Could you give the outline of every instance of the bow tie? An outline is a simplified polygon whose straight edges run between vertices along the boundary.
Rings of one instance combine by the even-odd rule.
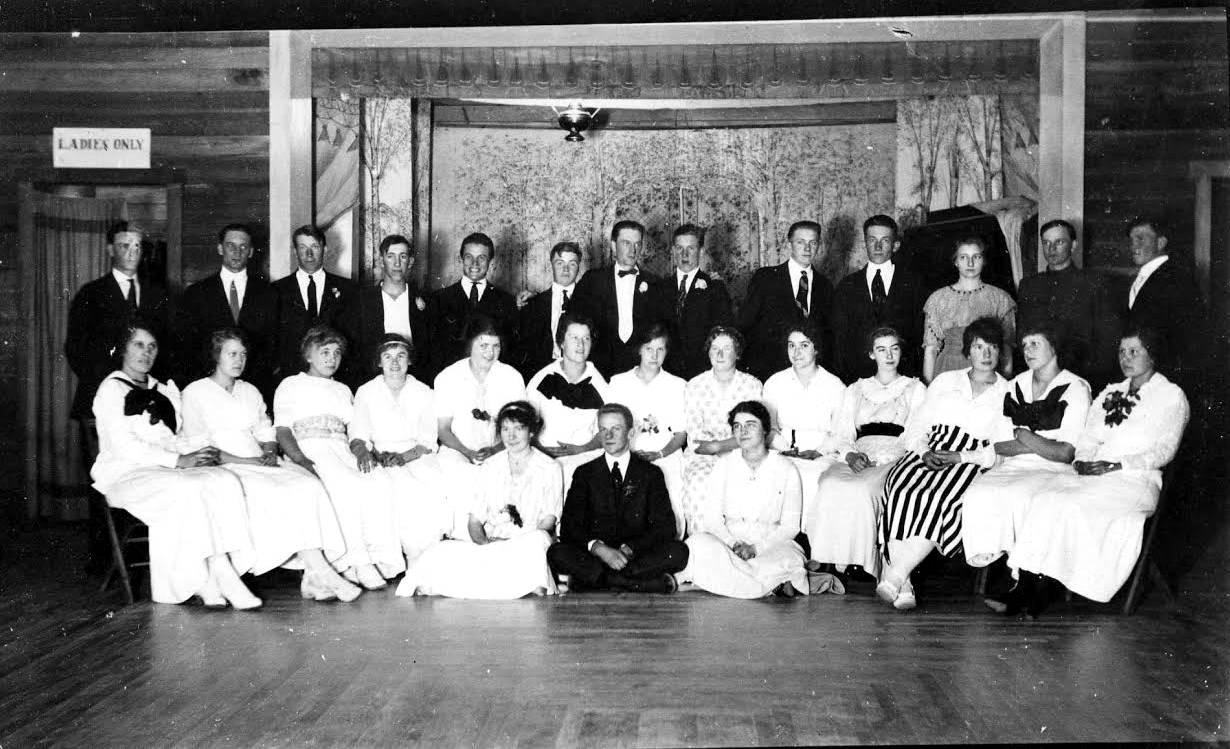
[[[1019,383],[1015,388],[1016,396],[1015,400],[1011,394],[1005,394],[1003,414],[1011,420],[1015,426],[1023,427],[1036,431],[1054,430],[1061,426],[1067,403],[1061,399],[1069,385],[1063,385],[1055,388],[1042,400],[1026,403]]]
[[[129,386],[131,390],[125,395],[124,410],[124,416],[138,415],[148,413],[151,426],[162,422],[174,433],[177,428],[177,422],[174,407],[169,398],[159,391],[152,388],[142,388],[127,380],[119,378],[115,378]]]
[[[616,275],[620,278],[630,275],[636,275],[640,270],[636,268],[629,270],[618,270]]]
[[[587,377],[576,383],[569,383],[560,373],[553,373],[543,378],[537,388],[546,398],[559,400],[566,407],[577,409],[597,409],[603,405],[603,399],[591,382],[592,378]]]

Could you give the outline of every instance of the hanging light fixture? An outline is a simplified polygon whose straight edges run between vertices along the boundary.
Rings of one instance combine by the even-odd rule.
[[[559,127],[569,131],[564,140],[570,142],[580,142],[586,140],[581,133],[589,128],[595,115],[600,110],[596,108],[584,108],[579,101],[572,103],[562,111],[552,106],[556,114]]]

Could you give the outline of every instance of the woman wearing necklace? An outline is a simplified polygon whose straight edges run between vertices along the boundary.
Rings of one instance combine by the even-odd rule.
[[[961,348],[970,365],[967,369],[940,373],[928,388],[924,403],[908,424],[903,440],[910,451],[891,466],[885,478],[885,516],[881,526],[881,544],[886,561],[875,593],[898,609],[913,609],[917,601],[909,576],[935,548],[948,557],[957,552],[961,538],[962,496],[972,481],[995,463],[995,453],[990,441],[1002,432],[1004,395],[1008,393],[1008,383],[996,370],[1004,343],[1003,329],[994,317],[977,318],[964,329]]]
[[[639,457],[652,463],[662,470],[676,520],[676,536],[681,539],[685,532],[682,478],[682,450],[687,440],[684,422],[684,395],[686,382],[661,368],[670,351],[670,331],[664,323],[655,323],[642,331],[638,340],[639,363],[635,368],[611,377],[608,401],[625,405],[633,413],[632,449]]]
[[[1085,424],[1091,398],[1088,383],[1059,365],[1066,350],[1064,338],[1047,324],[1036,324],[1022,331],[1021,350],[1028,369],[1013,379],[1003,404],[1005,420],[1001,424],[1002,433],[996,437],[995,452],[1003,461],[975,481],[963,498],[962,540],[966,561],[974,567],[985,567],[1013,548],[1016,531],[1031,496],[1045,488],[1057,474],[1065,472],[1073,459],[1074,447]],[[1002,613],[1009,608],[1003,601],[1011,582],[1002,564],[995,565],[987,605]]]
[[[794,539],[799,532],[802,507],[802,491],[798,471],[790,460],[768,449],[767,440],[772,428],[768,409],[758,401],[747,401],[737,404],[728,414],[728,422],[739,448],[720,457],[713,474],[715,491],[705,532],[688,537],[689,562],[681,577],[714,594],[738,598],[759,598],[775,592],[787,597],[808,593],[804,551]]]
[[[214,446],[193,447],[177,433],[182,422],[180,392],[172,382],[161,383],[149,374],[158,354],[158,343],[149,324],[135,318],[125,327],[112,352],[118,369],[102,380],[92,404],[99,436],[99,454],[90,472],[96,490],[105,495],[110,506],[125,509],[149,526],[150,586],[154,602],[179,603],[197,595],[208,605],[249,609],[262,605],[238,577],[250,569],[254,557],[243,487],[236,475],[218,466],[221,452]]]
[[[268,416],[263,398],[254,386],[240,379],[248,362],[244,332],[234,327],[214,331],[210,338],[210,354],[215,366],[211,374],[190,384],[183,392],[184,437],[208,442],[219,448],[220,464],[239,477],[244,490],[255,555],[251,572],[260,575],[278,566],[305,570],[301,582],[301,592],[306,599],[354,601],[361,589],[342,578],[327,561],[341,559],[346,548],[329,495],[317,477],[288,461],[278,461],[275,430]]]
[[[532,594],[554,594],[558,592],[546,559],[546,552],[553,541],[563,502],[562,474],[559,464],[531,445],[543,424],[533,405],[525,401],[515,401],[502,407],[495,419],[504,450],[485,461],[479,469],[479,487],[467,518],[469,541],[447,540],[430,547],[409,568],[397,591],[398,596],[439,595],[459,598],[510,599]]]
[[[869,574],[879,577],[882,551],[878,544],[879,522],[882,511],[881,493],[885,477],[891,465],[907,451],[902,434],[925,400],[926,388],[917,379],[899,374],[898,369],[905,343],[894,328],[880,327],[868,335],[868,355],[876,364],[876,375],[856,381],[847,388],[833,423],[833,436],[825,448],[842,458],[820,476],[814,510],[803,525],[811,547],[811,566],[833,565],[837,573],[844,572],[848,565],[859,565]]]
[[[1156,369],[1165,362],[1164,340],[1152,329],[1129,330],[1120,341],[1118,358],[1125,380],[1107,386],[1090,407],[1085,425],[1075,445],[1073,472],[1051,477],[1031,499],[1023,516],[1007,564],[1019,574],[1017,598],[1024,600],[1031,614],[1037,614],[1048,604],[1048,579],[1054,579],[1081,596],[1103,603],[1110,600],[1131,572],[1141,548],[1144,519],[1154,511],[1161,488],[1161,470],[1174,458],[1189,416],[1189,404],[1182,390]]]
[[[981,237],[972,236],[957,240],[952,259],[958,273],[957,282],[933,292],[924,304],[923,381],[930,384],[939,373],[965,368],[966,364],[962,351],[963,330],[974,319],[986,316],[997,318],[1005,331],[1006,341],[1014,340],[1015,303],[1009,294],[1000,288],[984,283],[981,278],[985,263],[986,243]],[[999,353],[1000,369],[1006,376],[1011,373],[1012,352],[1009,347]]]

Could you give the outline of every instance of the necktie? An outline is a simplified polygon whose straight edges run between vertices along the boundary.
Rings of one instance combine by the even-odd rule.
[[[680,279],[676,307],[677,316],[681,317],[687,294],[687,277],[685,276]]]
[[[471,306],[476,307],[479,302],[478,288],[476,283],[471,283],[468,300]]]
[[[881,269],[877,268],[874,275],[871,286],[872,302],[874,307],[878,308],[882,307],[886,300],[887,295],[882,276]]]
[[[307,290],[308,302],[307,309],[309,317],[314,320],[318,315],[318,306],[315,280],[313,276],[309,276],[309,282],[307,286]]]
[[[232,278],[229,289],[228,300],[234,322],[238,323],[240,311],[240,306],[236,284]]]
[[[618,270],[617,274],[619,278],[622,278],[629,275],[635,275],[638,273],[638,269],[634,268],[630,270]]]
[[[623,475],[618,462],[616,462],[612,467],[612,478],[613,484],[616,494],[618,494],[622,488],[623,480]]]
[[[125,298],[127,303],[133,311],[138,310],[138,302],[136,292],[135,280],[129,277],[128,282],[128,289]]]
[[[808,314],[809,282],[807,273],[803,271],[800,275],[797,293],[796,294],[796,303],[805,316]]]
[[[568,311],[570,300],[569,293],[567,289],[563,289],[562,292],[561,313],[565,313]]]

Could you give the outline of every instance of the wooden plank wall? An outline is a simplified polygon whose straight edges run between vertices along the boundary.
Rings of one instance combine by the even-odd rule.
[[[1123,21],[1091,17],[1087,26],[1085,193],[1085,264],[1102,267],[1131,267],[1130,256],[1125,240],[1123,222],[1137,214],[1161,211],[1172,224],[1171,245],[1190,259],[1193,234],[1194,184],[1188,175],[1188,161],[1203,159],[1230,159],[1230,104],[1225,15],[1208,21],[1142,20]]]
[[[251,221],[263,227],[268,217],[268,49],[266,32],[229,32],[225,33],[107,34],[0,34],[0,342],[0,423],[16,424],[16,394],[21,383],[11,342],[24,346],[17,314],[22,283],[15,270],[18,230],[18,182],[49,183],[94,184],[183,182],[183,258],[185,283],[203,277],[216,263],[216,230],[229,221]],[[147,127],[152,131],[152,168],[148,172],[56,170],[51,167],[51,133],[54,126]],[[21,434],[0,429],[0,462],[19,467]],[[21,470],[0,470],[0,492],[16,489]]]

